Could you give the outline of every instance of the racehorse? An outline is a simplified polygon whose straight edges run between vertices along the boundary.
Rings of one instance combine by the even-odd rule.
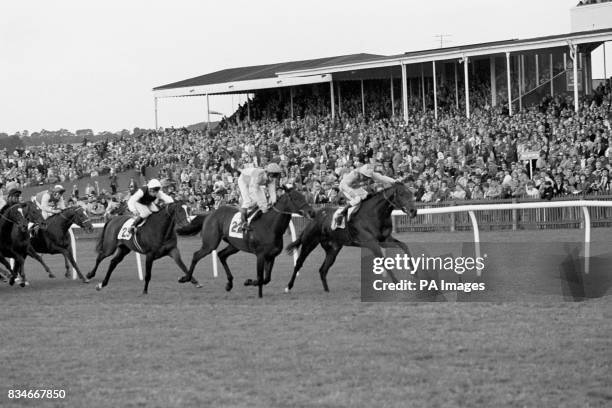
[[[310,218],[314,215],[314,211],[307,203],[303,195],[289,187],[283,187],[284,193],[271,208],[268,212],[262,214],[251,222],[249,231],[243,231],[245,238],[232,237],[233,233],[240,231],[240,223],[232,222],[239,209],[231,206],[222,206],[205,218],[201,231],[202,247],[194,253],[188,274],[180,278],[179,282],[186,282],[191,279],[196,265],[200,260],[218,247],[222,239],[229,244],[217,254],[224,268],[227,278],[226,290],[230,291],[233,286],[233,277],[227,263],[228,257],[240,251],[244,251],[255,254],[257,258],[257,281],[249,279],[244,282],[246,286],[258,286],[258,295],[261,299],[263,286],[271,281],[271,272],[276,256],[283,250],[283,235],[289,224],[292,214],[297,213]]]
[[[90,234],[93,230],[93,226],[83,208],[77,206],[67,208],[56,214],[46,219],[47,229],[37,231],[31,239],[28,255],[33,256],[38,255],[38,253],[53,254],[61,254],[64,256],[66,272],[65,273],[66,278],[70,278],[69,266],[71,265],[76,271],[79,277],[85,284],[89,280],[83,276],[73,256],[72,251],[69,230],[72,224],[76,224]]]
[[[181,258],[177,243],[177,237],[175,229],[187,224],[187,214],[186,207],[182,202],[178,201],[166,206],[161,210],[150,215],[142,226],[137,229],[130,239],[119,239],[118,235],[126,221],[132,217],[128,216],[116,216],[109,220],[105,225],[98,241],[96,248],[98,254],[93,270],[86,275],[88,279],[94,277],[98,267],[102,260],[117,252],[111,261],[104,280],[95,287],[98,291],[107,285],[113,271],[116,267],[131,250],[146,255],[145,268],[145,282],[143,294],[147,294],[151,273],[152,265],[155,260],[164,256],[171,256],[183,272],[187,275],[187,269]],[[198,282],[193,278],[192,283],[199,286]]]
[[[320,244],[326,252],[326,257],[319,270],[321,280],[325,291],[329,291],[326,277],[329,269],[333,264],[339,252],[343,246],[351,246],[371,249],[375,257],[383,257],[382,247],[400,247],[406,254],[410,254],[406,245],[391,235],[392,227],[391,212],[395,209],[400,209],[411,217],[415,217],[417,212],[415,206],[412,192],[400,182],[386,189],[370,195],[362,201],[359,208],[352,215],[350,221],[346,223],[346,228],[332,230],[331,226],[334,212],[326,208],[319,211],[314,219],[308,223],[297,239],[287,247],[287,251],[291,253],[301,247],[300,253],[286,291],[292,290],[298,272],[309,254]],[[391,279],[396,280],[391,273]]]
[[[18,274],[21,278],[20,286],[26,286],[26,279],[24,269],[25,258],[28,254],[28,248],[30,245],[30,232],[28,223],[31,222],[40,227],[45,228],[45,223],[41,211],[34,202],[29,201],[21,203],[18,203],[4,209],[0,216],[0,262],[11,270],[11,276],[8,284],[13,285]],[[14,258],[14,265],[12,270],[7,260],[4,257]],[[55,277],[45,264],[45,268],[50,278]],[[42,263],[42,258],[36,253],[35,259]]]

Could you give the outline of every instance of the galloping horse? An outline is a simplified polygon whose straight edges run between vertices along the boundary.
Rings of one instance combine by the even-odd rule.
[[[34,202],[28,201],[23,203],[18,203],[4,209],[0,216],[0,262],[5,266],[9,265],[9,270],[11,270],[11,276],[8,284],[13,285],[18,274],[21,278],[20,286],[26,286],[26,279],[24,269],[24,265],[30,243],[30,233],[28,223],[31,222],[43,228],[46,226],[40,210]],[[14,265],[12,269],[4,257],[14,258]],[[45,264],[45,268],[51,279],[55,277]],[[36,254],[35,259],[42,263],[42,258]]]
[[[145,268],[145,282],[143,294],[147,294],[151,273],[152,265],[155,260],[164,256],[171,256],[183,272],[187,275],[187,269],[181,258],[177,243],[177,237],[175,229],[181,227],[187,223],[187,214],[185,205],[181,202],[175,202],[166,206],[161,210],[149,216],[143,226],[139,227],[130,239],[119,239],[118,235],[124,224],[131,216],[117,216],[109,220],[105,225],[96,247],[98,255],[92,271],[87,274],[87,279],[94,277],[97,269],[102,260],[117,252],[111,261],[104,280],[95,287],[100,290],[107,285],[113,271],[116,267],[130,251],[135,251],[146,255]],[[198,282],[193,278],[192,283],[199,286]]]
[[[300,254],[296,262],[287,290],[292,290],[298,272],[309,254],[320,244],[326,252],[326,257],[319,271],[324,290],[329,291],[326,278],[328,270],[333,264],[339,252],[343,246],[361,247],[370,249],[376,257],[383,257],[381,246],[388,247],[394,246],[401,248],[404,252],[409,253],[407,246],[391,235],[392,229],[391,212],[395,209],[399,209],[414,218],[417,212],[414,203],[412,192],[402,184],[398,183],[384,190],[370,195],[362,201],[360,207],[353,215],[345,228],[332,230],[331,226],[334,212],[326,208],[319,211],[314,219],[309,222],[296,241],[292,242],[286,249],[290,253],[301,247]]]
[[[205,218],[201,231],[202,247],[194,253],[189,271],[185,276],[180,278],[178,282],[186,282],[191,279],[196,265],[200,260],[218,247],[222,239],[229,244],[217,254],[227,276],[226,290],[230,291],[233,286],[233,277],[227,263],[227,258],[240,251],[254,253],[257,257],[257,281],[248,279],[244,285],[258,286],[258,296],[262,298],[262,287],[271,281],[271,272],[276,256],[283,250],[283,235],[287,228],[294,212],[310,218],[314,215],[314,211],[307,203],[303,195],[290,187],[283,187],[285,192],[268,212],[253,220],[250,226],[251,231],[241,232],[239,223],[233,221],[239,209],[229,206],[222,206],[214,212]],[[244,234],[244,238],[235,237]]]
[[[91,233],[93,229],[92,223],[82,207],[69,207],[50,217],[46,221],[48,227],[44,230],[40,230],[35,233],[31,240],[31,245],[28,251],[28,255],[32,256],[36,256],[40,253],[51,254],[61,254],[64,256],[66,272],[65,273],[66,278],[70,278],[69,264],[75,269],[79,277],[83,282],[87,283],[88,279],[83,276],[73,256],[72,251],[69,230],[72,224],[76,224],[86,231]]]

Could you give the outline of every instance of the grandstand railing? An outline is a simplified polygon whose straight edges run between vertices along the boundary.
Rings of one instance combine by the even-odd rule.
[[[392,211],[394,231],[408,231],[410,227],[419,228],[425,228],[434,223],[439,226],[443,225],[451,231],[473,229],[476,257],[480,256],[480,227],[503,226],[515,230],[527,223],[533,223],[538,227],[551,225],[560,226],[585,228],[585,273],[589,271],[589,263],[592,219],[600,226],[612,224],[612,196],[599,196],[598,199],[554,200],[548,201],[536,200],[518,203],[511,200],[485,203],[481,201],[472,204],[460,205],[448,205],[448,203],[439,203],[431,205],[419,205],[415,219],[411,219],[401,211]],[[294,215],[290,224],[290,233],[293,241],[297,238],[297,230],[301,230],[307,220],[300,216]],[[81,229],[77,226],[72,226],[70,232],[73,254],[76,260],[77,253],[75,232]],[[213,277],[218,276],[216,251],[212,251]],[[143,280],[141,257],[136,253],[139,279]],[[297,259],[298,254],[294,251],[294,265]],[[101,228],[103,224],[94,224],[94,228]],[[76,279],[76,272],[73,268],[73,278]],[[552,225],[550,219],[554,220]]]

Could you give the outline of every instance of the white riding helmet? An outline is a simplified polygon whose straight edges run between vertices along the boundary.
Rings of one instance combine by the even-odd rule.
[[[147,187],[150,189],[154,189],[156,188],[161,189],[162,186],[160,181],[157,179],[152,179],[147,183]]]
[[[372,178],[374,171],[373,166],[372,166],[368,164],[361,166],[358,170],[358,172],[364,176],[371,178]]]
[[[271,163],[266,166],[265,171],[268,173],[276,173],[280,174],[282,172],[280,167],[278,164],[274,163]]]
[[[65,192],[65,188],[61,185],[55,185],[52,190],[54,192],[64,193]]]

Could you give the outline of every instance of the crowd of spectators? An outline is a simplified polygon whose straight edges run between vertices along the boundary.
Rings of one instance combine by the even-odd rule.
[[[341,112],[334,121],[322,98],[307,97],[295,102],[298,114],[295,119],[288,119],[287,104],[272,94],[256,97],[230,118],[224,120],[214,131],[178,129],[162,129],[115,140],[77,145],[52,145],[12,152],[0,151],[0,182],[5,189],[15,185],[25,186],[62,183],[69,187],[75,179],[85,176],[107,175],[112,180],[109,192],[92,185],[83,192],[73,191],[71,201],[85,206],[92,215],[104,215],[147,180],[138,176],[127,185],[117,186],[117,174],[129,169],[157,166],[162,183],[170,194],[187,202],[195,212],[210,210],[224,204],[237,204],[240,197],[236,182],[241,168],[277,162],[283,170],[282,183],[291,183],[303,192],[312,203],[339,205],[344,203],[338,188],[340,178],[353,168],[366,163],[375,163],[379,172],[401,180],[412,188],[418,201],[428,203],[450,200],[469,200],[523,198],[551,198],[557,196],[610,194],[612,153],[609,141],[612,129],[610,88],[602,86],[581,100],[579,113],[574,112],[571,97],[559,95],[509,116],[502,107],[493,108],[484,102],[473,110],[469,120],[451,101],[455,95],[441,87],[441,106],[437,120],[431,109],[422,110],[421,102],[415,101],[409,108],[409,120],[405,123],[398,114],[390,118],[391,104],[389,92],[370,93],[366,103],[366,115],[362,114],[361,95],[346,91]],[[486,100],[486,92],[475,93],[474,99]],[[245,109],[251,109],[252,121],[245,120]],[[537,155],[537,159],[524,160],[525,154]]]

